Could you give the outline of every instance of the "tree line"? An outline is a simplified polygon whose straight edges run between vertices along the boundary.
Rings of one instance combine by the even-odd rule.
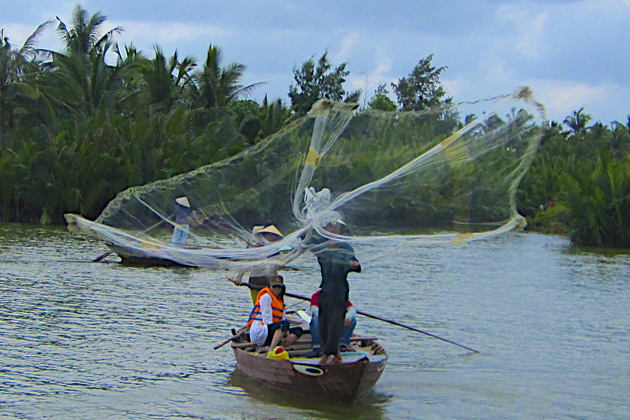
[[[62,223],[64,212],[77,212],[91,219],[97,216],[107,202],[124,189],[172,176],[231,156],[276,132],[294,118],[304,115],[316,100],[323,98],[339,101],[358,101],[361,91],[346,92],[343,86],[349,74],[345,63],[333,67],[326,51],[317,61],[312,57],[294,69],[295,81],[289,88],[290,106],[280,99],[268,100],[266,96],[261,104],[249,99],[249,94],[264,83],[242,85],[242,79],[247,66],[239,63],[223,63],[223,52],[219,46],[210,44],[204,61],[175,52],[168,57],[157,44],[150,58],[131,44],[120,47],[114,37],[124,29],[117,27],[105,30],[106,17],[99,12],[91,14],[77,4],[68,24],[58,18],[41,24],[20,48],[14,47],[3,29],[0,38],[0,181],[3,187],[0,193],[0,220],[17,222]],[[64,46],[63,52],[35,48],[43,31],[55,26]],[[116,56],[115,64],[108,64],[106,56]]]
[[[550,122],[545,129],[541,147],[519,189],[519,210],[529,218],[531,229],[568,235],[573,243],[579,245],[630,248],[630,115],[626,123],[615,121],[608,126],[599,122],[589,125],[592,117],[581,108],[564,119],[563,123]]]
[[[91,14],[77,4],[68,24],[57,18],[41,24],[20,48],[10,44],[9,34],[0,33],[0,183],[0,220],[16,222],[63,223],[62,214],[72,211],[93,219],[119,191],[185,172],[227,158],[259,142],[303,114],[320,98],[357,103],[365,91],[347,91],[344,86],[348,77],[347,62],[334,67],[327,52],[293,67],[294,79],[288,90],[289,105],[280,98],[258,102],[250,99],[251,93],[265,83],[242,84],[246,66],[239,63],[224,63],[222,48],[210,43],[204,61],[176,52],[168,57],[157,44],[150,57],[132,44],[119,46],[114,39],[124,28],[117,27],[105,30],[106,17],[99,12]],[[590,116],[581,109],[561,122],[551,122],[546,130],[541,148],[519,191],[519,211],[529,217],[532,228],[569,234],[576,244],[629,247],[628,218],[630,123],[595,124],[589,127]],[[388,111],[420,110],[434,106],[451,104],[439,80],[446,67],[434,67],[431,55],[420,60],[410,74],[387,86],[378,86],[366,107]],[[37,41],[43,32],[54,26],[63,43],[63,52],[37,49]],[[116,57],[112,65],[105,57]]]

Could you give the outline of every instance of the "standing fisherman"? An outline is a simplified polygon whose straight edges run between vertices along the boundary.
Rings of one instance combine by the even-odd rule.
[[[347,278],[350,271],[361,272],[360,262],[356,258],[352,246],[332,240],[328,240],[312,249],[318,259],[322,275],[321,294],[319,299],[320,315],[320,325],[323,355],[319,363],[324,364],[328,363],[329,356],[333,355],[332,364],[339,364],[343,362],[339,351],[339,343],[343,333],[346,310],[349,297],[349,284]],[[334,234],[342,234],[343,230],[349,228],[340,220],[335,223],[329,224],[325,229]]]
[[[174,229],[171,242],[179,246],[184,246],[188,236],[190,227],[189,224],[189,217],[191,212],[190,203],[186,195],[175,199],[175,220]]]

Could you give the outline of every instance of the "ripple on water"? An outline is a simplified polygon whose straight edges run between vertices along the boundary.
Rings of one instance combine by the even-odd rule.
[[[0,385],[3,415],[11,417],[92,418],[332,418],[336,419],[451,418],[517,419],[530,418],[622,418],[630,409],[626,398],[630,393],[630,313],[629,255],[606,255],[570,250],[566,239],[537,235],[510,235],[494,240],[455,246],[397,247],[384,259],[371,259],[373,245],[356,248],[365,271],[350,276],[352,302],[361,310],[391,319],[481,351],[478,355],[440,340],[361,316],[358,332],[380,336],[391,358],[381,380],[367,399],[353,406],[289,396],[261,386],[234,368],[233,355],[227,346],[215,352],[212,348],[230,335],[230,328],[244,324],[251,306],[249,293],[226,282],[222,273],[193,269],[143,268],[88,262],[107,250],[99,242],[70,236],[64,230],[2,225],[0,229]],[[308,297],[319,284],[319,271],[314,258],[303,256],[285,276],[291,291]]]

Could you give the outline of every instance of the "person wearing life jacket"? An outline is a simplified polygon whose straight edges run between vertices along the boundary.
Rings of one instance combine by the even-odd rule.
[[[282,276],[275,276],[269,280],[269,285],[260,291],[257,296],[253,310],[251,311],[247,325],[249,329],[251,343],[252,342],[259,346],[269,346],[271,351],[278,346],[282,340],[285,346],[289,346],[299,338],[303,332],[300,327],[289,328],[289,323],[286,319],[284,311],[284,294],[286,290],[284,285]]]

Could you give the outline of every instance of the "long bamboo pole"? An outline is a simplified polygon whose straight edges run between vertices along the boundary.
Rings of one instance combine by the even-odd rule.
[[[460,347],[475,353],[479,353],[480,352],[471,348],[457,343],[452,341],[424,331],[399,323],[395,321],[376,316],[362,311],[357,311],[358,314],[387,323],[405,328],[413,331],[421,333],[426,335],[440,340]],[[287,292],[285,292],[285,296],[303,300],[310,301],[310,298],[303,296]],[[239,285],[250,287],[248,283],[242,283]]]

